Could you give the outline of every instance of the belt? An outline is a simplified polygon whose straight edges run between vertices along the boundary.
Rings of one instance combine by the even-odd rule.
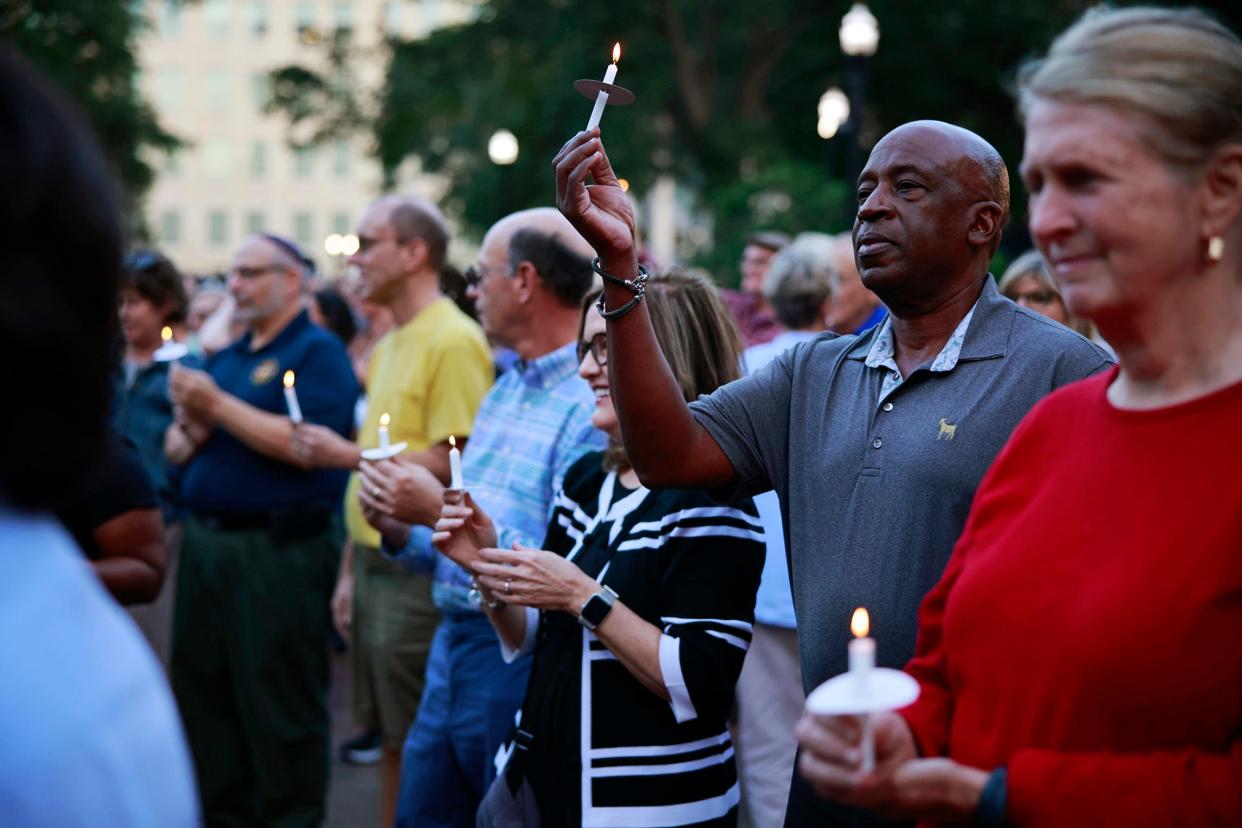
[[[334,511],[324,506],[303,505],[287,508],[253,512],[207,514],[196,514],[195,518],[209,530],[221,532],[266,531],[278,542],[290,542],[305,539],[324,532],[331,526]]]

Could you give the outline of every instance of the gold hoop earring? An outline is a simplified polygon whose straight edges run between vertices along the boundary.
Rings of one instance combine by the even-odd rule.
[[[1220,235],[1213,236],[1208,240],[1207,255],[1208,261],[1214,264],[1220,262],[1223,257],[1224,251],[1224,240]]]

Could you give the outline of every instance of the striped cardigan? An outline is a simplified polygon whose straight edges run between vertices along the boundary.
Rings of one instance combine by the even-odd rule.
[[[528,613],[528,630],[538,621],[538,632],[527,639],[536,656],[521,722],[534,738],[522,762],[547,826],[644,826],[735,825],[739,791],[727,723],[737,679],[751,638],[755,597],[763,564],[764,546],[761,524],[751,500],[727,507],[714,504],[702,491],[626,489],[601,468],[602,454],[591,452],[570,469],[557,496],[544,548],[562,554],[617,593],[621,602],[662,631],[659,647],[660,667],[671,702],[643,687],[602,643],[566,612]]]

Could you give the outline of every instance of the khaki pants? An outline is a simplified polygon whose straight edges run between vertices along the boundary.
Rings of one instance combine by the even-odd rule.
[[[431,642],[440,618],[431,597],[431,579],[425,576],[411,574],[376,549],[354,543],[354,586],[351,626],[352,706],[355,722],[363,728],[380,730],[384,748],[400,751],[416,714],[425,685],[425,673]]]
[[[735,747],[742,798],[754,828],[779,828],[783,825],[796,751],[793,729],[803,710],[805,699],[803,691],[796,630],[755,623],[752,639],[736,689],[737,726]]]

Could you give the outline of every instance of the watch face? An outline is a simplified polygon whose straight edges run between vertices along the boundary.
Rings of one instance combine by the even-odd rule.
[[[579,618],[589,629],[593,629],[601,623],[607,615],[611,608],[611,603],[605,600],[603,596],[597,593],[590,598],[583,607]]]

